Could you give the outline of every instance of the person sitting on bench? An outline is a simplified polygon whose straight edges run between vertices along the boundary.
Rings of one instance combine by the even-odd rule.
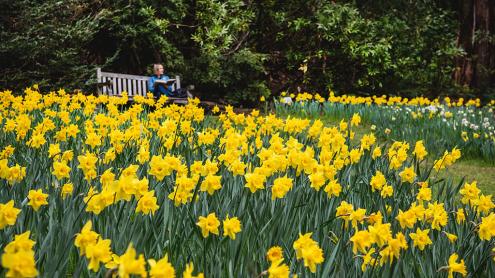
[[[192,98],[192,95],[185,89],[181,88],[174,90],[171,84],[169,86],[167,81],[172,80],[168,76],[164,74],[164,69],[162,64],[154,64],[153,69],[154,75],[149,78],[148,83],[148,90],[153,93],[154,97],[158,98],[163,95],[169,97],[180,98],[184,98],[188,97]]]

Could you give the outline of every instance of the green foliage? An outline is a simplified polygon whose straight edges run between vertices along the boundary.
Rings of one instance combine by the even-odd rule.
[[[323,92],[330,88],[340,92],[364,94],[381,93],[408,95],[435,95],[463,92],[454,86],[451,78],[454,66],[454,59],[464,52],[456,46],[457,19],[455,7],[447,1],[372,1],[323,1],[319,0],[261,1],[176,0],[163,2],[155,0],[115,1],[52,0],[42,1],[27,0],[1,2],[0,26],[0,86],[19,91],[30,84],[39,83],[42,88],[55,90],[59,87],[78,88],[88,91],[94,91],[95,70],[97,66],[109,71],[144,75],[151,73],[151,63],[162,62],[167,73],[181,75],[185,83],[195,84],[204,98],[222,98],[230,102],[253,105],[260,96],[285,90],[294,91],[298,88]],[[302,64],[308,68],[305,72],[298,70]]]
[[[340,59],[348,60],[342,63],[342,68],[332,67],[332,79],[348,79],[348,84],[343,80],[332,86],[339,87],[339,83],[346,85],[341,89],[352,91],[371,92],[386,92],[404,95],[435,94],[452,86],[449,75],[452,71],[453,58],[460,54],[460,50],[455,47],[454,43],[455,37],[451,13],[440,10],[424,9],[423,13],[414,15],[408,18],[407,14],[397,10],[393,10],[389,13],[368,18],[355,7],[348,5],[333,5],[328,5],[319,12],[318,19],[318,27],[326,41],[334,46],[328,54],[335,57],[338,52]],[[415,3],[416,9],[421,9],[421,4]],[[339,74],[344,73],[343,78]]]
[[[89,54],[88,50],[82,47],[88,43],[88,38],[94,36],[96,27],[100,21],[100,17],[81,13],[78,6],[72,2],[66,3],[59,1],[48,1],[33,5],[28,5],[29,1],[14,1],[8,5],[16,12],[12,20],[12,26],[2,25],[0,39],[2,43],[0,47],[0,59],[2,63],[2,84],[9,87],[19,88],[35,82],[43,86],[53,85],[58,86],[66,84],[82,82],[88,77],[87,72],[92,66],[87,63],[85,59]]]

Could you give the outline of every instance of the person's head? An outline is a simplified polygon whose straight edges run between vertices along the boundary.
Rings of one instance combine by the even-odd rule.
[[[164,73],[164,69],[162,64],[154,64],[153,69],[154,74],[158,76],[162,75]]]

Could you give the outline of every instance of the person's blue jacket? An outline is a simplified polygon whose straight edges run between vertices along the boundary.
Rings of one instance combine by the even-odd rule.
[[[156,96],[163,95],[170,96],[173,90],[173,89],[172,85],[168,86],[168,88],[162,85],[158,86],[157,87],[158,92],[155,92],[155,81],[157,80],[161,80],[166,81],[170,79],[167,75],[162,75],[159,77],[156,75],[154,75],[149,78],[148,83],[148,90],[154,94]]]

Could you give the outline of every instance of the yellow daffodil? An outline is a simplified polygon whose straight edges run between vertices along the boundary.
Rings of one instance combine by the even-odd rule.
[[[420,250],[424,250],[424,248],[428,245],[432,244],[432,242],[429,236],[429,229],[422,230],[418,228],[417,227],[416,233],[410,233],[409,235],[410,237],[413,241],[413,245],[418,247]]]
[[[28,193],[28,198],[29,200],[28,205],[29,205],[36,211],[38,211],[41,206],[44,205],[48,205],[48,200],[47,202],[48,194],[43,193],[41,189],[37,189],[39,190],[30,190]]]
[[[22,211],[21,210],[14,207],[14,200],[10,200],[10,201],[4,204],[0,204],[0,230],[6,227],[7,226],[11,226],[15,224],[17,219],[18,214]]]
[[[223,222],[223,227],[224,235],[226,235],[232,239],[233,240],[235,240],[236,236],[236,234],[240,232],[241,230],[241,223],[238,219],[237,217],[229,218],[228,214],[226,218]]]
[[[209,233],[212,233],[216,235],[219,235],[219,230],[220,222],[216,216],[215,213],[211,213],[206,217],[201,216],[200,215],[199,220],[196,224],[197,225],[201,228],[201,231],[204,238],[208,237]]]

